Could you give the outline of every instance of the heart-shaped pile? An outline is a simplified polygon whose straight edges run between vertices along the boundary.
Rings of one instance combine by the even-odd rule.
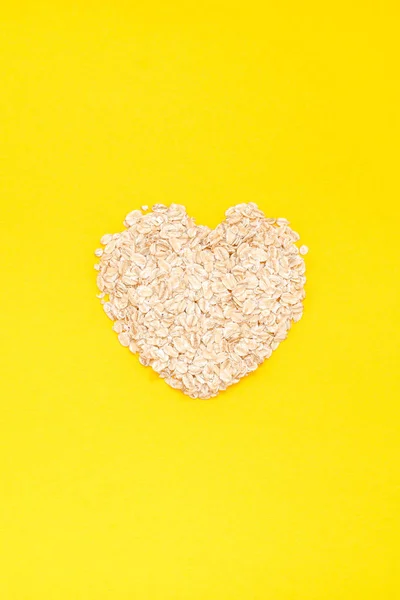
[[[183,206],[157,204],[146,214],[139,210],[132,211],[125,219],[126,230],[121,233],[104,235],[101,241],[105,248],[95,252],[99,258],[97,282],[105,312],[114,322],[113,329],[117,332],[120,343],[139,355],[140,364],[152,367],[171,386],[194,398],[207,398],[214,396],[258,367],[286,337],[292,323],[300,319],[303,311],[305,264],[295,243],[299,238],[285,219],[267,219],[253,202],[235,206],[226,211],[226,219],[214,229],[196,225]]]

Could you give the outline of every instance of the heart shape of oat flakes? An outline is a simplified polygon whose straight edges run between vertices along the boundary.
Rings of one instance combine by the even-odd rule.
[[[254,203],[236,205],[226,211],[226,219],[213,230],[205,226],[198,226],[181,205],[154,205],[151,212],[131,211],[124,221],[126,229],[120,233],[104,235],[101,241],[105,248],[94,252],[99,258],[97,282],[105,312],[114,323],[113,328],[117,333],[120,343],[139,355],[140,364],[151,367],[171,386],[194,398],[210,398],[256,369],[286,337],[292,323],[300,320],[303,310],[305,266],[301,253],[296,245],[299,235],[290,228],[287,219],[267,219]]]

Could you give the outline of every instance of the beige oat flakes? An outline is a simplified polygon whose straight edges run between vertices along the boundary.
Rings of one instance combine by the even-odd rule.
[[[305,264],[301,255],[308,252],[307,246],[296,247],[299,235],[291,229],[286,219],[267,219],[254,203],[235,205],[226,211],[226,219],[214,229],[197,225],[187,214],[184,206],[155,204],[150,212],[134,210],[127,215],[124,222],[126,229],[120,233],[104,235],[100,240],[104,248],[94,251],[99,260],[96,266],[100,301],[122,345],[138,355],[141,365],[152,367],[170,386],[194,398],[210,398],[256,369],[286,337],[292,324],[302,317],[305,292]]]

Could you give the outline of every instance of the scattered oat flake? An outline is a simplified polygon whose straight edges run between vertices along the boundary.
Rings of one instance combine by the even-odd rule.
[[[299,250],[300,254],[302,255],[306,255],[308,253],[309,249],[306,245],[302,245]]]
[[[105,234],[101,239],[100,241],[102,245],[106,245],[112,240],[113,236],[112,234]]]
[[[121,332],[118,336],[118,339],[122,346],[129,347],[130,343],[130,338],[128,334],[128,333]]]

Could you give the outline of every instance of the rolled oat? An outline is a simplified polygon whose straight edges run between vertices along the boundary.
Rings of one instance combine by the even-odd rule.
[[[302,255],[308,251],[307,246],[296,247],[299,235],[291,229],[286,219],[267,219],[254,203],[236,205],[226,211],[226,219],[214,229],[196,225],[183,206],[175,204],[168,206],[156,203],[146,215],[137,209],[128,214],[124,221],[126,228],[122,233],[104,235],[100,240],[104,248],[94,253],[99,257],[97,283],[105,312],[114,323],[113,327],[121,344],[138,355],[142,365],[150,366],[171,386],[194,398],[208,398],[216,395],[257,368],[286,337],[292,323],[300,319],[303,312],[305,265]]]

